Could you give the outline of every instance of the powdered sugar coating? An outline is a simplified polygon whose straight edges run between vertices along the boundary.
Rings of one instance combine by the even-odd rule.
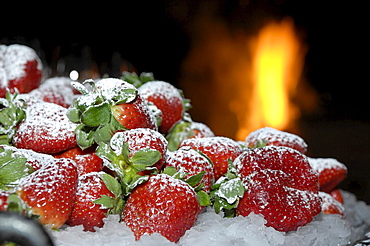
[[[204,154],[210,158],[214,166],[214,177],[216,181],[220,177],[227,172],[228,164],[228,160],[234,161],[235,158],[240,155],[243,151],[240,145],[235,141],[229,138],[217,136],[215,137],[196,138],[186,139],[181,143],[180,148],[187,146],[193,149],[199,150]]]
[[[134,86],[127,82],[120,79],[112,78],[104,78],[106,79],[102,79],[95,83],[96,91],[105,99],[109,101],[113,100],[117,95],[123,93],[123,90],[128,89],[132,89],[137,90]],[[136,98],[134,97],[133,97],[126,101],[127,103],[132,101]]]
[[[32,48],[22,45],[17,44],[13,44],[8,46],[0,45],[0,65],[5,71],[7,75],[7,80],[13,80],[25,76],[25,71],[24,71],[26,63],[29,61],[37,60],[37,69],[42,71],[42,64],[39,58],[36,53]],[[7,84],[3,84],[3,87],[6,87]]]
[[[32,208],[32,213],[41,215],[40,220],[41,224],[49,225],[53,228],[58,228],[63,225],[68,218],[76,195],[77,181],[78,176],[77,173],[76,164],[71,159],[60,158],[62,159],[56,159],[28,176],[20,180],[19,185],[16,192],[21,198],[25,202]]]
[[[200,208],[195,191],[186,183],[165,174],[152,175],[147,182],[137,187],[131,194],[126,204],[123,221],[129,226],[134,233],[137,241],[143,234],[152,234],[156,232],[164,236],[169,240],[175,242],[189,229],[193,226],[197,218]]]
[[[173,86],[169,83],[164,81],[153,81],[146,83],[139,87],[139,93],[145,98],[147,98],[153,95],[158,95],[160,98],[168,100],[170,103],[174,100],[179,100],[177,99],[182,97],[181,96],[178,90]]]
[[[204,170],[205,173],[200,183],[204,183],[203,191],[210,192],[211,185],[213,184],[214,178],[214,173],[212,164],[208,161],[206,157],[203,156],[194,150],[192,149],[187,149],[185,147],[180,149],[173,152],[169,152],[166,159],[166,166],[172,166],[181,171],[188,174],[184,177],[185,179],[191,176],[198,174]],[[200,184],[195,184],[198,185]]]
[[[344,206],[340,202],[336,200],[329,194],[325,192],[321,192],[320,190],[319,195],[322,200],[322,210],[324,213],[329,210],[333,207],[336,209],[339,214],[344,215],[345,210]]]
[[[317,173],[320,173],[326,169],[347,170],[347,168],[344,164],[333,158],[317,158],[307,157],[309,163],[312,167]]]
[[[22,155],[27,159],[27,163],[31,165],[34,170],[37,170],[53,161],[55,158],[51,155],[39,153],[29,149],[23,149],[17,148],[13,146],[3,145],[1,145],[5,150],[9,150],[13,151]]]
[[[75,136],[74,131],[77,125],[69,120],[66,114],[67,109],[53,103],[39,102],[27,107],[26,114],[26,119],[20,125],[13,139],[13,143],[16,147],[23,148],[32,149],[37,152],[47,153],[50,154],[57,153],[76,146]],[[39,141],[43,141],[43,145],[47,143],[47,146],[37,146]]]
[[[297,135],[282,131],[272,128],[268,127],[264,127],[250,133],[247,137],[245,141],[247,147],[254,148],[258,146],[265,145],[286,146],[297,150],[301,152],[301,153],[305,153],[307,149],[307,145],[303,139]]]

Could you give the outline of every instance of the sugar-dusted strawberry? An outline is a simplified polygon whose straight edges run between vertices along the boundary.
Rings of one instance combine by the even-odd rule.
[[[8,205],[8,198],[10,194],[10,192],[6,191],[0,189],[0,211],[7,211]]]
[[[229,160],[232,161],[242,153],[243,151],[239,144],[235,141],[229,138],[216,136],[216,137],[197,138],[193,138],[185,140],[181,143],[180,148],[187,146],[193,149],[198,150],[207,156],[212,162],[214,166],[214,177],[216,181],[218,179],[227,172]]]
[[[304,140],[300,137],[294,134],[282,131],[272,128],[268,127],[264,127],[250,133],[247,137],[245,141],[246,146],[250,148],[254,148],[258,147],[274,145],[275,146],[284,146],[292,148],[297,150],[302,153],[305,153],[307,149],[307,145]]]
[[[27,93],[36,88],[40,85],[42,74],[42,64],[38,56],[35,51],[31,48],[23,45],[13,44],[8,46],[4,45],[0,45],[0,97],[5,97],[6,92],[6,88],[9,88],[13,93],[15,88],[21,93]]]
[[[146,128],[138,128],[129,130],[121,132],[116,132],[111,139],[109,144],[101,143],[97,149],[97,155],[103,159],[105,166],[116,173],[125,188],[124,194],[128,193],[136,186],[138,181],[142,182],[147,180],[149,174],[158,172],[164,164],[167,147],[167,141],[159,132]]]
[[[148,181],[136,187],[132,192],[127,201],[123,215],[123,220],[126,224],[134,233],[136,240],[139,240],[142,235],[147,234],[159,233],[170,241],[177,242],[185,233],[189,229],[193,226],[196,221],[201,208],[194,190],[189,184],[165,174],[151,175]]]
[[[68,116],[71,121],[79,124],[76,130],[76,134],[78,145],[83,149],[90,147],[94,142],[97,143],[103,142],[108,143],[113,134],[118,131],[137,128],[145,128],[156,129],[156,125],[155,120],[145,100],[142,99],[136,88],[127,82],[119,79],[108,78],[95,82],[89,79],[82,84],[75,82],[73,84],[83,95],[77,98],[72,106],[68,110]],[[93,88],[90,90],[84,86],[88,84]]]
[[[76,194],[78,176],[76,166],[73,160],[67,159],[54,159],[53,161],[28,176],[24,177],[20,182],[16,190],[17,195],[22,199],[24,203],[30,207],[32,214],[40,216],[39,220],[41,224],[48,225],[52,228],[59,228],[65,223],[71,213]]]
[[[213,137],[215,136],[213,132],[208,126],[203,123],[199,122],[195,122],[190,119],[190,117],[184,117],[189,119],[183,119],[181,120],[172,127],[166,136],[166,138],[168,141],[168,150],[173,151],[177,150],[182,142],[187,139],[194,138]]]
[[[330,195],[336,200],[342,204],[344,203],[344,200],[343,195],[340,189],[334,189],[334,190],[330,192]]]
[[[43,101],[57,104],[63,107],[68,108],[73,102],[74,97],[73,88],[71,85],[67,86],[71,81],[67,82],[64,77],[60,78],[58,77],[56,78],[50,78],[44,81],[40,86],[29,93],[29,94],[33,100],[38,99]]]
[[[49,162],[53,161],[54,157],[52,155],[40,153],[34,151],[30,149],[24,149],[18,148],[14,146],[5,145],[1,145],[0,148],[4,148],[7,151],[11,151],[16,154],[22,155],[26,160],[26,164],[28,165],[35,171],[39,169],[43,166],[48,164]]]
[[[243,198],[240,200],[236,210],[237,215],[247,216],[252,212],[263,215],[267,222],[266,225],[274,228],[280,231],[291,231],[310,222],[321,210],[321,201],[318,195],[318,179],[317,175],[311,167],[304,155],[293,149],[281,146],[268,146],[260,148],[251,149],[244,152],[234,162],[236,170],[246,190]]]
[[[77,191],[76,198],[73,205],[72,212],[67,221],[66,224],[70,225],[70,226],[83,225],[85,231],[95,231],[94,227],[103,227],[104,223],[103,219],[106,217],[109,209],[95,202],[99,199],[104,199],[115,200],[115,195],[109,190],[100,175],[109,175],[102,172],[90,172],[79,177],[78,186]]]
[[[182,119],[185,109],[182,96],[178,89],[171,84],[167,82],[161,81],[149,81],[144,84],[138,88],[140,94],[148,101],[154,104],[162,113],[162,119],[161,123],[159,127],[159,131],[164,134],[168,132],[172,126]]]
[[[308,160],[313,169],[318,173],[319,177],[319,181],[320,191],[323,191],[329,193],[343,180],[344,180],[347,175],[347,169],[345,165],[337,160],[333,158],[312,158],[308,157]]]
[[[77,145],[74,132],[77,125],[70,121],[66,115],[67,109],[53,103],[41,102],[33,104],[26,109],[26,119],[18,125],[12,141],[13,145],[19,148],[30,149],[41,153],[52,154],[61,152],[74,147]]]
[[[127,130],[123,132],[116,133],[111,140],[111,146],[116,149],[117,153],[119,153],[126,142],[129,152],[129,158],[133,157],[138,151],[147,148],[158,151],[162,157],[153,165],[159,172],[163,166],[165,162],[165,157],[167,150],[167,146],[168,144],[166,139],[157,131],[147,128],[137,128],[135,129]]]
[[[322,212],[325,214],[338,214],[344,216],[344,212],[345,210],[344,206],[340,202],[333,198],[330,194],[323,192],[319,192],[319,195],[322,201]]]
[[[70,149],[67,150],[59,154],[53,156],[56,158],[68,158],[73,160],[76,162],[78,173],[80,176],[87,173],[94,172],[98,172],[103,170],[103,162],[101,158],[96,155],[96,146],[93,146],[83,150],[77,146],[77,147]]]
[[[175,167],[178,170],[187,174],[184,178],[185,179],[200,173],[200,172],[204,172],[204,175],[201,181],[203,185],[203,190],[209,193],[214,180],[213,166],[207,158],[201,154],[194,150],[189,148],[184,147],[177,150],[169,153],[166,159],[166,167],[171,166]]]

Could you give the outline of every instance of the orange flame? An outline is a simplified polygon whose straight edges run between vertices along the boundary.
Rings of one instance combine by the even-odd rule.
[[[255,40],[250,45],[252,52],[252,59],[250,80],[252,81],[251,93],[250,98],[244,100],[246,104],[252,104],[245,110],[243,115],[240,115],[241,110],[237,110],[239,127],[236,138],[243,140],[248,133],[261,127],[268,126],[278,129],[283,130],[290,128],[299,115],[299,110],[292,101],[295,95],[302,69],[304,54],[301,44],[295,32],[293,21],[290,19],[285,19],[280,22],[272,22],[264,27],[259,33]]]

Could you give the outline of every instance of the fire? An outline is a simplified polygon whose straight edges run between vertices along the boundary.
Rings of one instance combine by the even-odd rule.
[[[252,84],[249,98],[241,99],[245,102],[238,105],[247,104],[247,111],[245,105],[243,111],[239,109],[237,111],[239,127],[236,138],[243,140],[248,133],[261,127],[268,126],[282,130],[290,129],[299,115],[299,110],[292,101],[295,96],[298,83],[300,79],[303,63],[304,54],[302,46],[299,39],[296,34],[292,19],[285,19],[280,22],[272,22],[262,28],[255,39],[249,44],[251,49],[252,58],[251,63],[251,73],[248,77]]]

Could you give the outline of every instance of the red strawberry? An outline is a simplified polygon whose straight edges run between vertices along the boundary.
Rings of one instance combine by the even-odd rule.
[[[0,190],[0,211],[6,211],[8,206],[8,201],[7,203],[8,197],[10,193],[7,191]]]
[[[247,150],[236,159],[234,163],[239,176],[246,190],[244,196],[240,201],[236,211],[237,215],[247,216],[252,212],[258,214],[262,214],[267,221],[266,225],[274,228],[280,231],[291,231],[310,222],[321,210],[321,201],[318,195],[318,177],[309,164],[305,156],[297,151],[286,147],[269,146],[265,147]]]
[[[161,155],[161,158],[155,163],[154,167],[159,171],[161,170],[165,162],[165,156],[167,149],[167,140],[158,132],[154,130],[147,128],[137,128],[135,129],[127,130],[123,132],[116,133],[111,140],[111,144],[116,150],[122,148],[122,145],[126,143],[129,151],[129,158],[133,157],[138,151],[147,148],[158,151]]]
[[[344,180],[347,175],[347,170],[346,166],[335,159],[331,158],[308,158],[308,160],[313,169],[318,173],[319,177],[319,181],[320,191],[323,191],[329,193],[343,180]]]
[[[305,153],[307,149],[307,145],[304,140],[297,135],[282,131],[268,127],[265,127],[250,133],[247,137],[244,144],[250,148],[253,148],[273,145],[274,146],[284,146],[292,148],[297,150],[302,153]]]
[[[53,228],[59,228],[66,222],[72,210],[73,203],[75,199],[77,186],[78,175],[75,163],[69,159],[53,159],[55,160],[21,180],[16,190],[17,195],[31,208],[31,213],[40,216],[39,221],[45,225],[49,225]]]
[[[56,158],[68,158],[74,160],[76,163],[79,176],[80,176],[87,173],[94,172],[98,172],[103,170],[103,162],[101,158],[96,155],[95,146],[93,146],[89,148],[84,150],[81,150],[81,148],[77,147],[67,150],[64,152],[53,156]]]
[[[13,93],[15,88],[21,93],[27,93],[34,89],[38,87],[41,81],[42,73],[42,64],[39,58],[34,50],[24,45],[13,44],[8,46],[4,45],[0,45],[0,97],[5,97],[6,92],[6,88],[9,88]]]
[[[109,145],[105,143],[101,143],[97,149],[97,155],[102,158],[107,168],[116,173],[125,189],[124,194],[128,193],[139,183],[141,183],[147,180],[147,175],[160,170],[164,164],[165,156],[167,148],[167,141],[159,132],[146,128],[138,128],[115,133],[111,139]]]
[[[54,103],[66,108],[68,108],[73,102],[74,96],[73,92],[73,88],[70,84],[68,87],[68,82],[63,79],[65,78],[50,78],[41,83],[40,87],[30,92],[29,94],[33,100],[38,99],[42,100],[42,101]],[[71,82],[71,80],[68,81]]]
[[[182,142],[187,139],[194,138],[213,137],[215,136],[211,129],[206,125],[202,123],[198,122],[194,122],[191,120],[185,120],[183,119],[174,125],[171,129],[166,136],[166,138],[168,141],[168,150],[173,151],[177,150]]]
[[[123,220],[131,229],[134,232],[136,240],[139,240],[142,235],[147,234],[159,233],[172,242],[177,242],[185,233],[189,229],[193,226],[197,219],[198,214],[200,210],[200,206],[198,202],[196,193],[190,185],[165,174],[151,175],[148,181],[136,187],[132,192],[127,201],[123,216]]]
[[[243,151],[239,144],[233,140],[229,138],[223,137],[217,137],[195,138],[184,140],[181,144],[179,148],[187,146],[193,149],[198,150],[207,156],[212,162],[214,166],[214,177],[216,181],[218,179],[227,172],[228,168],[228,160],[234,161],[234,159],[240,155]]]
[[[167,82],[161,81],[149,81],[139,87],[139,92],[143,98],[152,103],[162,112],[162,120],[158,130],[162,133],[166,134],[172,126],[182,119],[185,109],[183,105],[183,98],[177,88]]]
[[[343,205],[338,201],[331,196],[331,195],[324,192],[319,192],[319,195],[322,200],[322,212],[325,214],[339,214],[343,216],[344,216],[344,212],[345,210]]]
[[[200,173],[204,171],[205,172],[201,182],[204,185],[202,189],[209,193],[214,180],[213,166],[208,160],[208,159],[196,151],[191,149],[186,149],[185,147],[169,153],[166,159],[166,167],[171,166],[175,167],[178,170],[187,174],[184,178],[185,179]],[[195,184],[198,185],[200,184]]]
[[[342,204],[344,203],[344,199],[342,193],[340,189],[334,189],[334,190],[330,192],[330,195],[336,200]]]
[[[80,124],[76,131],[77,142],[82,149],[89,147],[94,143],[108,142],[115,132],[128,129],[141,128],[145,128],[156,129],[155,119],[146,103],[141,97],[135,87],[128,83],[119,79],[108,78],[95,82],[89,79],[83,83],[91,85],[93,89],[90,91],[82,85],[76,82],[74,84],[75,88],[79,90],[83,95],[76,99],[73,104],[68,110],[68,116],[71,121]]]
[[[13,138],[13,145],[19,148],[31,149],[37,152],[51,154],[58,153],[74,147],[77,145],[74,131],[77,125],[73,123],[66,117],[67,109],[53,103],[41,102],[40,103],[36,103],[27,108],[26,113],[26,119],[18,125],[18,128]]]
[[[101,207],[103,206],[94,202],[103,196],[107,196],[113,198],[115,197],[108,189],[104,182],[99,176],[101,173],[94,172],[90,172],[79,177],[77,192],[75,201],[73,205],[72,213],[66,223],[71,226],[83,225],[85,231],[95,231],[94,227],[103,227],[104,223],[103,219],[107,216],[108,208]]]

